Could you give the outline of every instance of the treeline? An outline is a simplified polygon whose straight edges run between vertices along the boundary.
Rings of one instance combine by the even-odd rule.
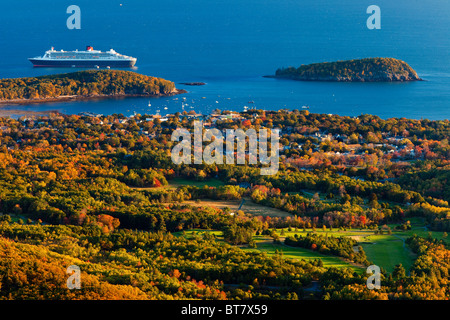
[[[292,127],[292,132],[303,135],[307,139],[314,139],[314,133],[319,132],[328,132],[332,134],[343,134],[349,137],[355,132],[357,140],[359,133],[366,141],[375,143],[382,142],[387,138],[386,135],[407,138],[416,145],[427,141],[420,141],[420,139],[427,140],[430,148],[440,140],[448,139],[450,135],[450,120],[438,120],[398,118],[381,119],[378,115],[363,114],[356,117],[346,116],[342,116],[335,114],[329,114],[311,113],[307,110],[279,111],[270,111],[256,110],[259,116],[253,123],[271,127],[278,127],[285,130],[288,127]],[[448,144],[445,142],[443,146],[448,148]]]
[[[259,252],[246,252],[230,245],[217,242],[209,236],[178,237],[162,232],[148,232],[119,229],[106,232],[101,227],[93,225],[73,226],[31,224],[27,225],[2,221],[0,225],[0,298],[5,299],[248,299],[300,299],[311,298],[311,292],[307,290],[314,278],[319,280],[320,288],[313,296],[319,299],[413,299],[444,300],[450,297],[448,272],[449,268],[449,250],[437,240],[414,237],[408,239],[407,243],[418,256],[408,275],[403,266],[397,265],[391,274],[381,273],[381,289],[369,290],[366,286],[368,274],[354,272],[348,268],[324,268],[311,262],[284,259],[279,255],[270,256]],[[67,290],[67,266],[77,264],[81,270],[82,288],[78,290]],[[331,248],[348,251],[340,247],[349,247],[350,243],[344,245],[340,240],[329,237],[324,243]],[[318,243],[324,239],[312,238]]]
[[[226,244],[219,243],[205,235],[204,237],[195,236],[188,239],[161,232],[154,233],[123,229],[105,232],[98,226],[79,226],[23,225],[16,223],[0,222],[0,298],[5,299],[201,299],[295,299],[310,295],[303,289],[310,284],[313,276],[320,275],[323,269],[304,261],[293,261],[282,259],[278,256],[270,257],[263,253],[253,252],[246,252]],[[68,290],[66,284],[67,277],[66,269],[71,264],[77,264],[81,270],[82,290]],[[46,247],[42,243],[52,244]]]
[[[450,184],[448,183],[450,180],[450,166],[445,166],[434,168],[427,170],[414,171],[406,174],[400,177],[398,181],[405,189],[409,189],[417,191],[426,196],[429,196],[437,198],[441,198],[446,201],[450,201]]]
[[[0,79],[0,100],[23,99],[39,99],[73,95],[82,96],[134,94],[139,95],[156,95],[172,93],[175,89],[174,83],[163,79],[139,74],[131,71],[111,70],[90,70],[71,73],[41,76],[37,77],[6,79]]]
[[[321,278],[321,282],[324,293],[323,298],[327,300],[369,299],[384,300],[447,300],[450,298],[449,273],[450,267],[448,259],[450,252],[442,242],[431,238],[425,239],[415,235],[405,240],[409,246],[418,256],[408,273],[401,264],[395,266],[394,271],[389,274],[382,272],[381,279],[381,288],[377,290],[368,290],[366,284],[367,275],[353,275],[347,270],[331,268],[325,272]]]
[[[129,119],[119,115],[95,118],[71,115],[23,121],[12,119],[0,119],[2,126],[6,127],[0,137],[1,149],[0,178],[2,184],[0,209],[2,213],[32,214],[47,222],[58,223],[88,207],[88,214],[113,210],[120,212],[135,211],[141,215],[141,208],[156,203],[171,203],[200,199],[238,199],[251,195],[254,201],[289,212],[294,216],[301,217],[303,221],[293,220],[299,227],[324,224],[330,227],[364,227],[376,223],[402,220],[408,213],[430,217],[431,228],[438,230],[447,230],[448,220],[444,214],[434,215],[449,207],[447,202],[423,196],[419,190],[409,190],[396,183],[365,181],[338,174],[326,166],[311,171],[301,170],[285,162],[280,162],[280,169],[277,175],[266,177],[260,175],[259,168],[253,166],[201,165],[189,165],[176,166],[170,159],[170,134],[177,125],[190,126],[191,122],[175,117],[164,123],[145,121],[145,115]],[[281,127],[288,125],[302,132],[301,125],[327,127],[334,132],[339,131],[339,123],[343,131],[358,131],[363,135],[371,129],[381,135],[382,131],[406,130],[435,133],[436,138],[448,136],[448,121],[436,121],[397,119],[382,120],[372,116],[363,116],[355,118],[280,111],[262,113],[259,121]],[[201,188],[189,187],[176,190],[156,190],[162,186],[166,186],[173,177],[181,177],[198,180],[216,177],[228,185],[214,188]],[[447,155],[448,149],[443,142],[436,151],[443,157]],[[316,200],[301,194],[299,189],[319,194]],[[155,190],[139,190],[126,187],[154,187]],[[239,187],[240,182],[253,185],[253,189]],[[147,130],[156,136],[151,139],[142,132]],[[441,177],[441,187],[445,188],[445,178]],[[424,162],[422,171],[432,163]],[[427,210],[418,210],[418,204]],[[412,185],[411,189],[420,189]]]
[[[416,204],[412,205],[409,209],[410,214],[415,215],[421,216],[425,217],[428,223],[429,223],[430,229],[440,231],[450,231],[450,208],[437,206],[426,203]]]
[[[294,237],[286,237],[285,242],[286,245],[314,250],[324,254],[339,256],[354,262],[360,263],[366,266],[370,264],[362,247],[358,245],[357,241],[347,237],[336,237],[325,235],[325,236],[313,233],[307,233],[306,237],[295,233]]]

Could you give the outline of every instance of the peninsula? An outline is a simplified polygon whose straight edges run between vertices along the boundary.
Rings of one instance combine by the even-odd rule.
[[[163,79],[139,74],[131,71],[111,70],[90,70],[70,73],[32,77],[8,79],[0,79],[0,104],[14,104],[35,103],[51,101],[61,101],[107,97],[150,96],[168,96],[187,92],[184,90],[178,90],[173,82]]]
[[[332,62],[315,63],[301,66],[297,68],[293,67],[283,68],[277,70],[275,75],[265,77],[280,78],[284,78],[303,81],[326,81],[349,82],[383,82],[406,81],[418,81],[422,80],[418,75],[416,71],[409,66],[406,62],[392,58],[366,58]]]

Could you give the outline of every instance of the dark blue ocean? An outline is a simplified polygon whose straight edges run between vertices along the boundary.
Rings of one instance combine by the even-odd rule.
[[[33,68],[27,58],[41,55],[52,46],[57,50],[83,50],[88,44],[103,51],[113,48],[120,53],[137,57],[136,72],[148,75],[162,77],[175,82],[178,88],[187,89],[188,93],[178,97],[150,99],[138,98],[2,107],[12,109],[41,110],[56,110],[71,114],[87,111],[105,114],[155,113],[159,109],[161,114],[181,111],[181,99],[186,96],[186,111],[205,113],[217,108],[241,111],[246,106],[262,109],[299,109],[303,106],[310,106],[310,112],[357,116],[364,113],[375,114],[383,118],[396,117],[439,119],[450,119],[450,2],[446,0],[375,0],[347,0],[342,2],[327,0],[230,0],[223,1],[205,0],[69,0],[23,1],[1,1],[0,6],[0,78],[22,77],[74,71],[74,69],[49,69]],[[406,61],[427,81],[406,83],[333,83],[301,82],[263,78],[263,75],[273,74],[277,68],[319,62],[361,58],[366,57],[393,57]],[[74,4],[81,8],[81,30],[70,30],[66,27],[67,7]],[[369,30],[366,25],[368,5],[377,4],[381,9],[381,30]],[[183,86],[179,82],[205,81],[205,86]]]

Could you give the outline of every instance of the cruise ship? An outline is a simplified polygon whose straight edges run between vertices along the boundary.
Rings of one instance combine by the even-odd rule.
[[[113,68],[130,68],[134,66],[137,60],[136,58],[120,54],[111,49],[109,51],[103,52],[99,50],[94,50],[93,46],[87,46],[85,51],[67,51],[59,50],[61,51],[54,50],[54,46],[42,56],[27,59],[33,64],[34,67],[68,67],[91,68],[98,68],[102,67]]]

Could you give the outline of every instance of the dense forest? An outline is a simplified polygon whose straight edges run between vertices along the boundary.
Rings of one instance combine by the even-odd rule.
[[[315,63],[307,65],[303,65],[297,68],[291,67],[278,69],[274,77],[292,78],[290,79],[309,81],[367,81],[371,82],[376,81],[408,81],[421,80],[417,74],[406,62],[392,58],[367,58],[363,59],[358,59],[333,62]]]
[[[4,100],[21,99],[38,99],[53,98],[63,96],[74,96],[119,95],[164,95],[173,93],[176,90],[173,82],[159,78],[151,77],[129,71],[111,70],[89,70],[63,74],[49,75],[25,78],[3,79],[0,80],[0,101]]]
[[[419,218],[425,221],[425,229],[441,234],[450,231],[450,207],[445,177],[449,170],[450,147],[448,141],[450,130],[450,121],[395,119],[383,120],[375,116],[343,117],[332,115],[311,114],[306,111],[257,111],[222,120],[205,119],[217,128],[280,128],[280,170],[275,176],[260,176],[259,165],[194,164],[174,164],[171,159],[171,134],[178,126],[193,130],[194,116],[186,113],[170,115],[166,121],[139,114],[129,118],[119,114],[107,116],[55,115],[32,118],[0,118],[0,299],[326,299],[449,299],[447,242],[431,237],[412,236],[404,244],[417,257],[409,270],[399,264],[392,273],[383,271],[383,288],[377,291],[366,289],[367,275],[348,268],[324,267],[322,260],[288,259],[279,254],[243,250],[257,247],[258,237],[267,236],[276,244],[309,251],[365,266],[372,260],[355,239],[315,233],[317,228],[329,232],[348,229],[367,230],[376,235],[386,231],[384,224],[397,224],[406,230],[410,219]],[[210,205],[213,201],[243,201],[270,209],[277,209],[282,215],[259,214]],[[72,292],[65,287],[66,268],[74,263],[82,270],[83,288]],[[280,228],[306,230],[305,235],[287,236],[280,242]]]

